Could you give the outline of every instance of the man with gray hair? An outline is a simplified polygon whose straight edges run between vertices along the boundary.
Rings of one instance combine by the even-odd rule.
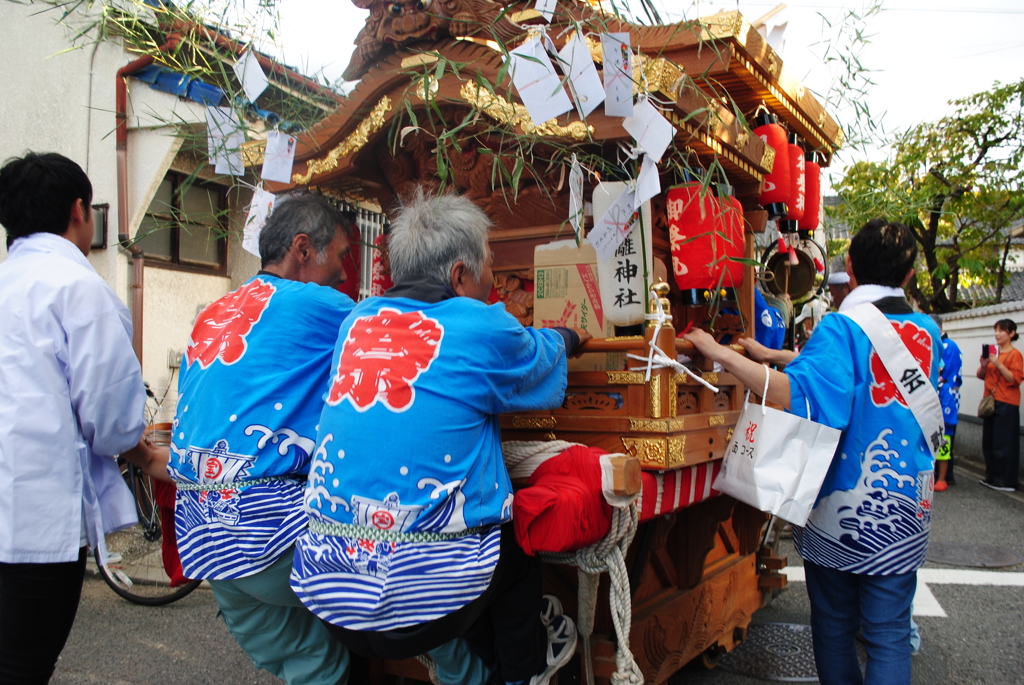
[[[498,683],[543,685],[572,656],[576,642],[575,627],[554,598],[541,599],[539,562],[518,548],[511,523],[512,485],[502,457],[498,414],[560,407],[567,386],[566,358],[587,336],[582,330],[525,328],[500,305],[487,305],[492,283],[488,217],[467,198],[450,195],[424,197],[421,192],[399,212],[388,241],[394,286],[384,296],[360,302],[340,331],[306,493],[310,527],[297,541],[292,585],[300,599],[356,654],[394,659],[430,652],[442,683],[484,683],[495,670]],[[465,644],[480,660],[466,659]]]
[[[354,306],[353,300],[332,288],[345,281],[344,262],[349,252],[346,218],[318,195],[302,195],[279,202],[259,237],[263,269],[244,285],[208,306],[198,317],[181,364],[178,401],[167,472],[177,485],[176,530],[183,571],[188,578],[209,580],[227,627],[255,664],[293,685],[333,685],[348,681],[348,653],[303,606],[289,586],[294,541],[306,526],[302,497],[338,328]]]

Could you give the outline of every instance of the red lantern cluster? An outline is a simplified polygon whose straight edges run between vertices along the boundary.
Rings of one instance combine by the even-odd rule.
[[[742,206],[732,194],[732,187],[718,186],[721,197],[711,188],[706,188],[696,181],[669,188],[666,197],[673,270],[677,285],[681,290],[727,288],[742,286],[744,279],[744,265],[730,258],[742,258],[745,254],[744,220]]]

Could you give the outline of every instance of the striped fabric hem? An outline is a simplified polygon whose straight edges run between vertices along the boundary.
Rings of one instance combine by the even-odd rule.
[[[296,541],[296,562],[292,572],[291,585],[297,596],[319,618],[350,630],[373,631],[391,630],[420,624],[440,618],[461,608],[481,595],[489,584],[499,556],[500,544],[500,526],[495,526],[485,533],[436,542],[393,542],[364,540],[342,536],[324,536],[308,530]]]

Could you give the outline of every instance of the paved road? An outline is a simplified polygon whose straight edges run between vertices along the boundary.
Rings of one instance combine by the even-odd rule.
[[[216,605],[211,593],[201,588],[177,604],[160,608],[137,607],[117,598],[99,579],[88,579],[77,621],[52,682],[58,685],[91,683],[164,685],[280,683],[276,678],[256,670],[216,616]],[[929,562],[921,576],[929,578],[916,600],[923,639],[923,651],[914,661],[914,685],[977,683],[1017,685],[1024,682],[1024,565],[957,576],[957,568]],[[958,463],[959,485],[936,495],[931,541],[995,545],[1024,554],[1024,494],[994,492],[976,484],[979,474]],[[804,583],[791,581],[788,588],[754,618],[754,623],[809,623],[809,607]],[[672,685],[753,685],[766,681],[717,670],[685,669],[672,679]],[[801,573],[799,556],[789,546],[786,552],[796,578]]]

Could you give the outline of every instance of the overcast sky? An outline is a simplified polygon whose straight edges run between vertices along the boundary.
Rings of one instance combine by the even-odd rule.
[[[1020,0],[976,0],[972,3],[953,0],[884,0],[882,12],[868,20],[867,33],[873,36],[861,55],[862,64],[873,71],[874,85],[868,99],[869,110],[876,115],[884,114],[886,129],[905,127],[944,116],[949,100],[991,88],[994,82],[1011,83],[1024,76],[1024,2]],[[356,8],[349,0],[277,0],[282,21],[280,41],[285,61],[307,72],[321,69],[331,81],[338,79],[353,52],[353,41],[369,12]],[[814,0],[787,2],[787,8],[769,20],[768,26],[788,21],[783,59],[817,93],[827,88],[832,77],[821,59],[821,41],[831,34],[824,19],[837,25],[848,10],[860,11],[866,4],[861,0]],[[773,2],[726,2],[713,0],[686,5],[685,19],[712,14],[723,9],[738,9],[752,22],[778,5]],[[664,17],[682,18],[680,9],[666,10],[685,6],[673,0],[653,0]],[[833,168],[833,173],[860,155],[847,151]],[[878,150],[866,153],[877,158]]]

